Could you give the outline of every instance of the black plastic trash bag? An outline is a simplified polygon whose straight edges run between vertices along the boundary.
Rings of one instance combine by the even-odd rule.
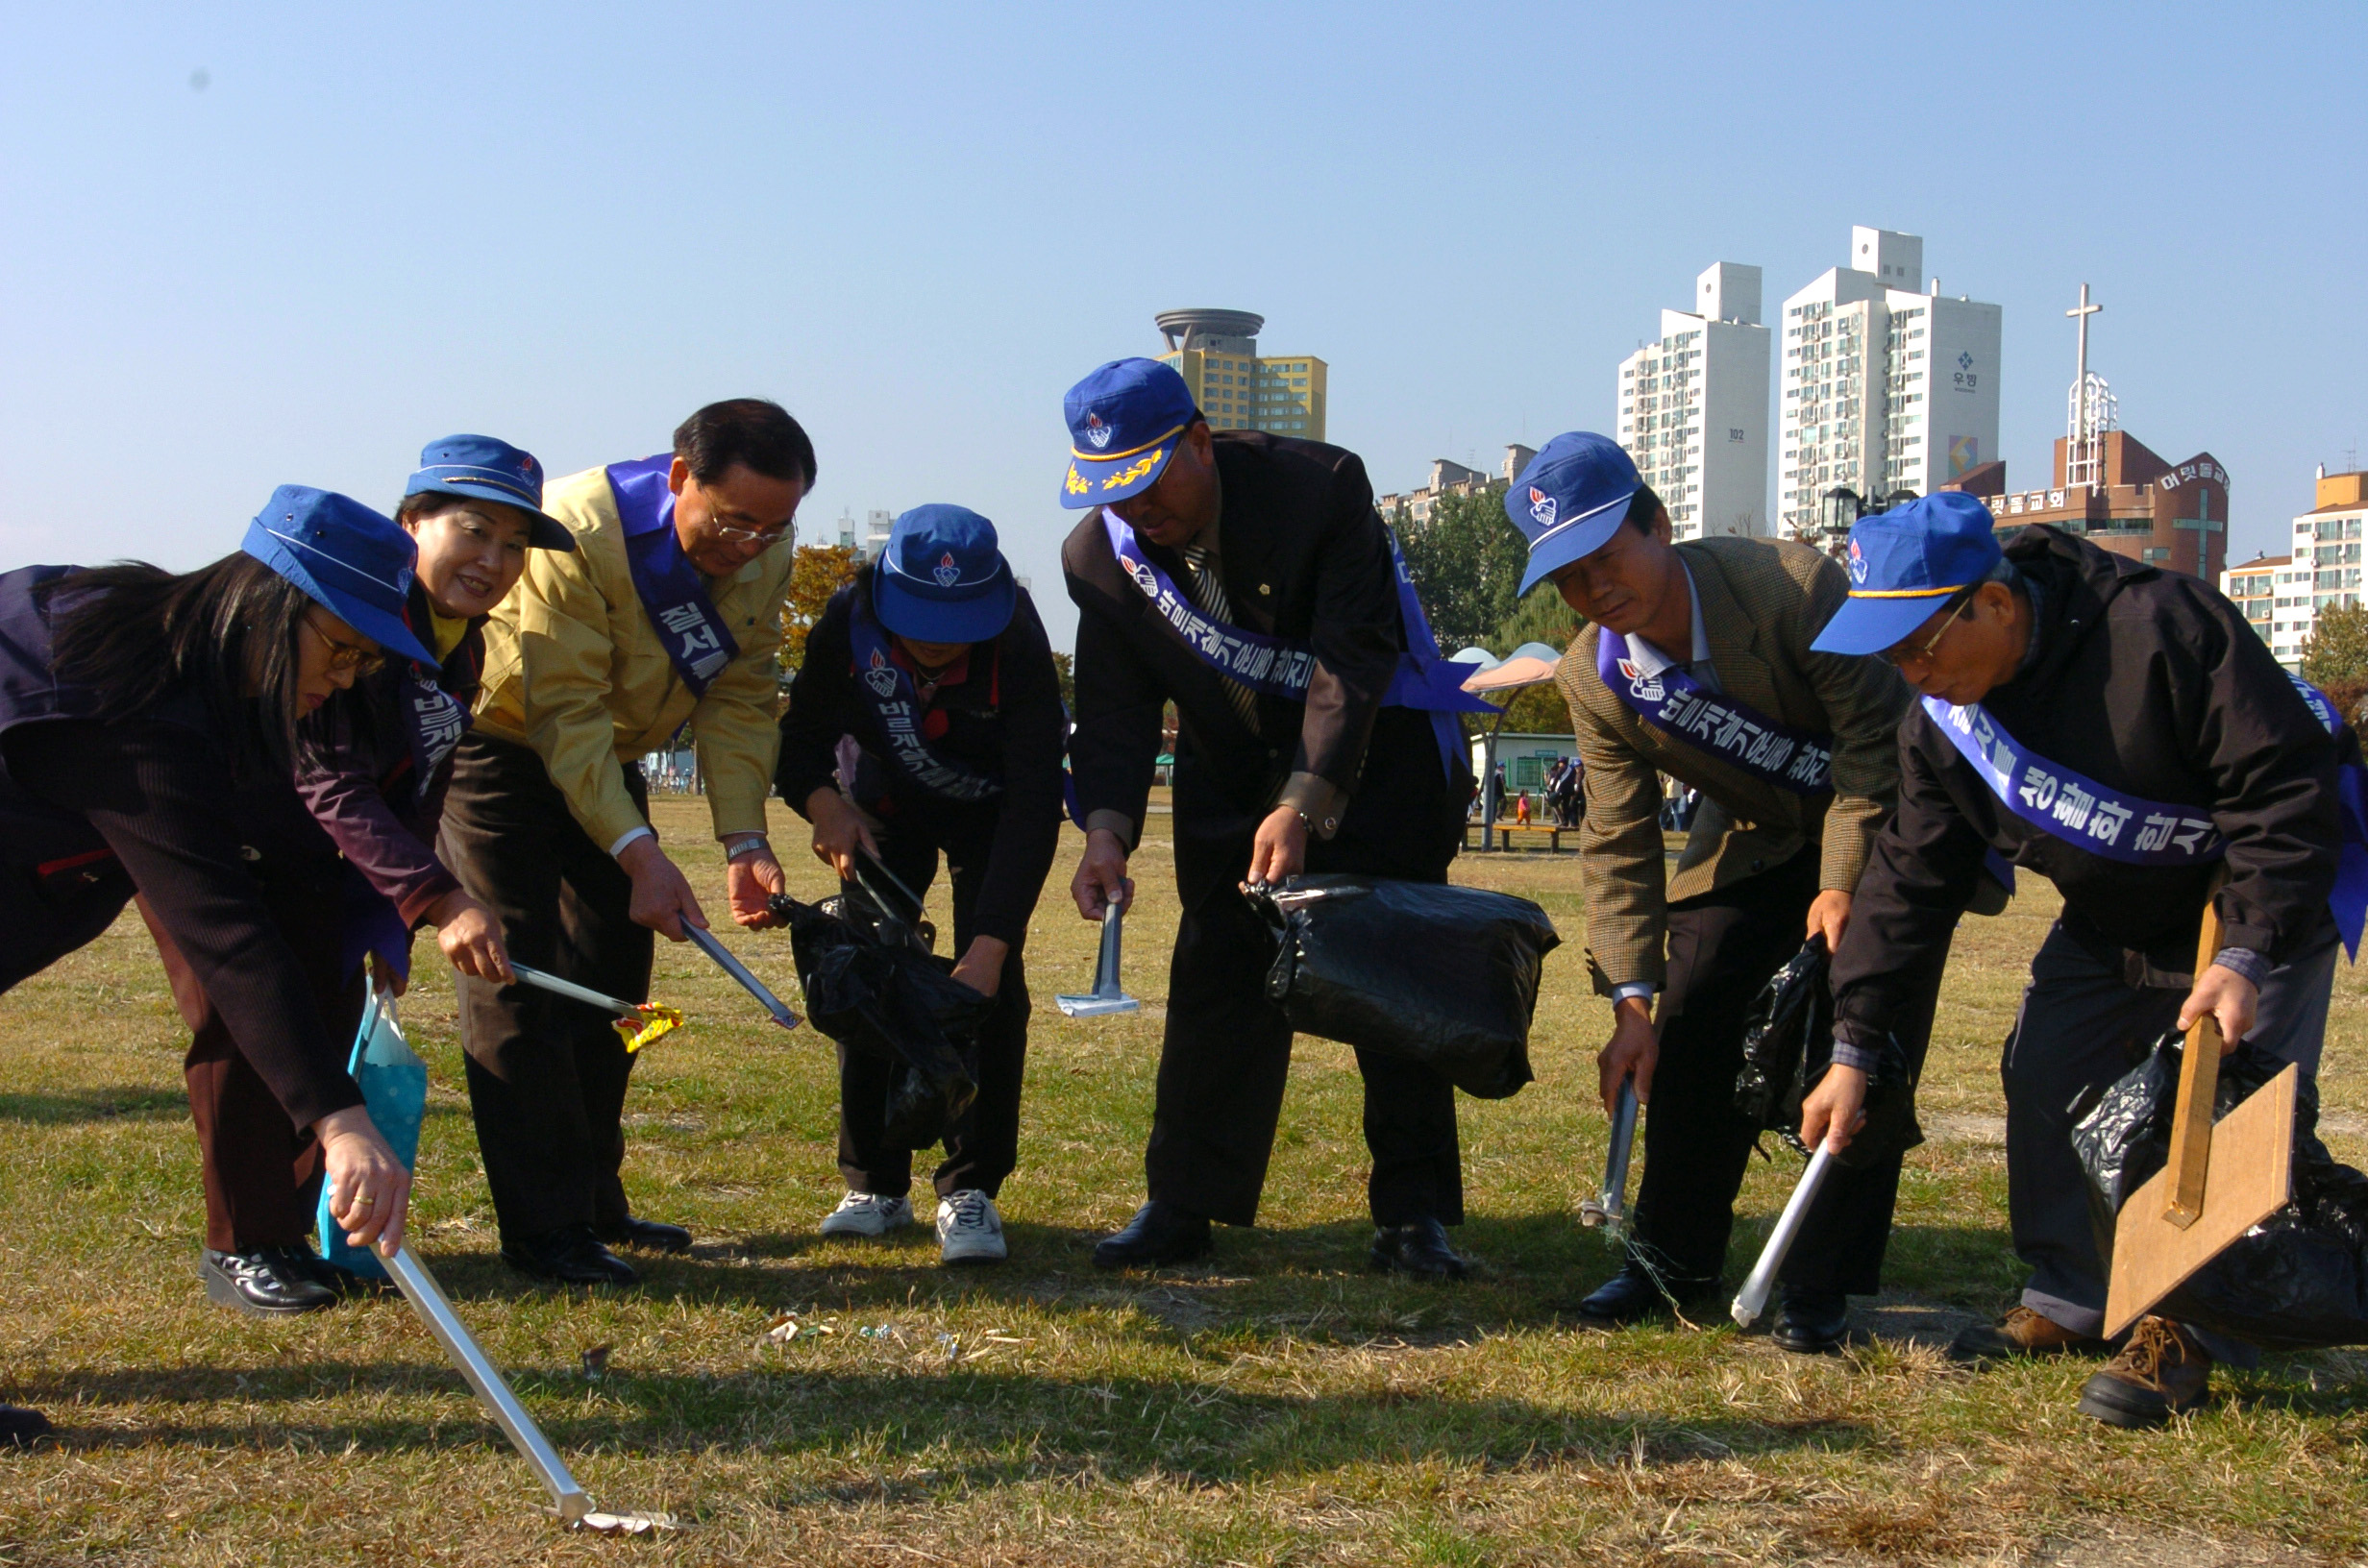
[[[1509,1097],[1533,1077],[1525,1051],[1544,956],[1560,942],[1543,909],[1527,899],[1473,888],[1334,873],[1299,875],[1251,894],[1279,942],[1267,994],[1283,1007],[1295,1030],[1429,1065],[1475,1098]]]
[[[2153,1310],[2156,1313],[2268,1348],[2290,1349],[2368,1343],[2368,1175],[2334,1161],[2315,1133],[2319,1105],[2314,1080],[2298,1084],[2291,1196],[2288,1203],[2236,1239]],[[2166,1165],[2183,1054],[2181,1037],[2166,1034],[2145,1060],[2109,1089],[2073,1128],[2073,1144],[2089,1182],[2090,1209],[2101,1257],[2109,1262],[2117,1215],[2129,1197]],[[2221,1062],[2214,1110],[2215,1122],[2276,1076],[2287,1064],[2247,1044]]]
[[[858,898],[833,898],[812,906],[778,894],[770,900],[771,911],[789,921],[796,968],[813,1026],[840,1044],[900,1065],[889,1098],[885,1126],[892,1140],[910,1148],[926,1147],[942,1139],[945,1126],[961,1115],[976,1096],[975,1036],[994,1001],[951,978],[952,962],[925,952],[909,935],[910,927]]]
[[[1768,980],[1746,1016],[1742,1066],[1735,1083],[1735,1108],[1759,1129],[1778,1134],[1795,1152],[1810,1154],[1800,1136],[1803,1102],[1831,1066],[1833,1042],[1827,948],[1822,935],[1813,937]],[[1853,1168],[1880,1164],[1920,1144],[1924,1139],[1914,1114],[1915,1078],[1897,1041],[1887,1040],[1869,1078],[1863,1108],[1866,1121],[1837,1159]]]

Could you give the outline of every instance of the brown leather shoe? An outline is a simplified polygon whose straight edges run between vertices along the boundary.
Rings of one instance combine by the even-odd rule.
[[[1953,1360],[1980,1365],[2005,1360],[2066,1355],[2098,1356],[2109,1349],[2105,1339],[2070,1331],[2031,1308],[2017,1304],[1996,1323],[1976,1325],[1961,1333],[1952,1342],[1947,1353]]]
[[[2140,1319],[2118,1357],[2085,1382],[2077,1409],[2102,1422],[2123,1428],[2145,1428],[2165,1424],[2171,1415],[2192,1409],[2207,1400],[2211,1358],[2190,1335],[2168,1319],[2150,1315]]]

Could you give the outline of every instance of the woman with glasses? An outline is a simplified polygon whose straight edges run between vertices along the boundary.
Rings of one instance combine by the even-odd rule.
[[[389,521],[343,496],[286,485],[252,524],[240,552],[183,576],[134,562],[91,570],[34,566],[0,576],[0,990],[10,987],[103,933],[136,891],[184,956],[224,1027],[200,1033],[185,1062],[193,1111],[209,1146],[237,1145],[278,1164],[279,1182],[234,1189],[215,1167],[207,1169],[209,1293],[284,1311],[319,1285],[309,1277],[310,1188],[327,1179],[333,1213],[354,1242],[391,1252],[400,1241],[411,1181],[370,1119],[344,1062],[358,1011],[358,988],[324,988],[336,964],[320,951],[338,937],[336,852],[299,799],[292,778],[302,722],[346,704],[359,666],[382,649],[412,659],[430,656],[402,622],[414,547]],[[0,1409],[0,1442],[25,1440],[47,1428],[33,1412]]]

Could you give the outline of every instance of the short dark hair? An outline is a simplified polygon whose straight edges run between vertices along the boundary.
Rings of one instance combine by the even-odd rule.
[[[1640,484],[1633,495],[1624,520],[1642,533],[1651,534],[1656,518],[1664,508],[1664,503],[1649,485]]]
[[[809,492],[818,471],[814,450],[806,431],[779,404],[764,399],[747,398],[722,401],[700,408],[674,432],[674,453],[687,462],[693,478],[704,484],[720,479],[733,465],[745,465],[757,474],[776,479],[796,479]]]

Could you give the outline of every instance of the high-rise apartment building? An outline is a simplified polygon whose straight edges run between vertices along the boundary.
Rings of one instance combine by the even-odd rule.
[[[2220,587],[2282,665],[2299,666],[2301,639],[2306,634],[2308,615],[2294,613],[2296,604],[2308,611],[2310,569],[2306,562],[2298,566],[2291,555],[2263,556],[2227,569],[2221,576]]]
[[[1254,313],[1215,308],[1162,311],[1154,320],[1169,348],[1159,358],[1178,369],[1204,416],[1215,428],[1262,430],[1318,441],[1326,439],[1327,363],[1309,355],[1261,355],[1256,340],[1265,321]]]
[[[2356,471],[2329,475],[2322,466],[2317,477],[2314,509],[2293,520],[2291,557],[2255,561],[2222,575],[2221,590],[2245,607],[2249,621],[2263,633],[2278,660],[2297,670],[2320,611],[2343,605],[2359,606],[2363,593],[2363,532],[2368,529],[2368,472]],[[2274,568],[2265,599],[2257,575]],[[2240,585],[2247,596],[2238,600]]]
[[[1996,305],[1942,296],[1936,278],[1927,292],[1916,291],[1923,262],[1921,237],[1859,226],[1852,232],[1851,266],[1833,268],[1786,301],[1779,415],[1778,522],[1787,531],[1805,535],[1822,523],[1823,497],[1840,487],[1871,502],[1904,490],[1925,495],[1998,456],[2001,311]]]
[[[1618,367],[1616,437],[1668,510],[1676,539],[1712,534],[1764,534],[1769,532],[1766,479],[1770,334],[1761,322],[1762,271],[1755,266],[1720,261],[1699,275],[1692,310],[1663,309],[1659,341],[1640,347]]]

